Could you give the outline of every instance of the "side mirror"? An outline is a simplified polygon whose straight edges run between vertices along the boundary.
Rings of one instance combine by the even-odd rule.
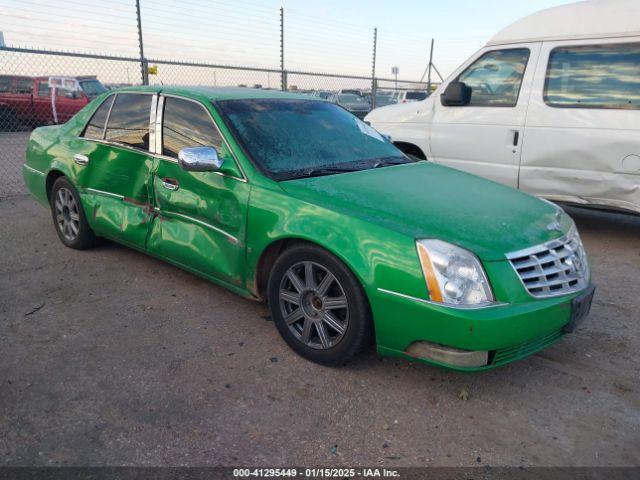
[[[178,154],[179,164],[183,170],[188,171],[202,172],[209,171],[217,171],[222,167],[223,161],[218,155],[218,153],[214,147],[192,147],[181,149]]]
[[[67,98],[71,99],[75,99],[79,98],[79,93],[78,93],[75,91],[67,91],[64,96]]]
[[[463,82],[454,81],[449,84],[441,95],[441,103],[445,106],[462,106],[470,104],[472,89]]]

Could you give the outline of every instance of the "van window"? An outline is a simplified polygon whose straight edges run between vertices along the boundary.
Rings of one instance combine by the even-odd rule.
[[[151,103],[152,95],[146,94],[122,93],[118,93],[115,100],[109,117],[105,136],[106,140],[117,142],[146,150],[149,148],[149,128]]]
[[[591,46],[559,47],[551,51],[548,63],[544,93],[544,100],[548,105],[556,107],[624,109],[640,109],[640,43],[627,43]]]
[[[95,112],[88,123],[82,136],[87,138],[96,139],[104,139],[104,129],[108,114],[115,95],[110,95],[100,106]]]
[[[529,49],[523,48],[490,51],[481,56],[462,73],[458,76],[457,81],[465,83],[472,91],[469,106],[512,107],[516,106],[522,81],[530,53]]]

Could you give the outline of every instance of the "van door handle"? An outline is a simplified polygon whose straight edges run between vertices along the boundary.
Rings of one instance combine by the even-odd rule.
[[[517,130],[514,131],[513,140],[513,146],[517,146],[519,141],[519,131]]]
[[[79,154],[74,154],[73,158],[75,163],[83,166],[88,164],[89,162],[89,157],[85,155]]]
[[[166,189],[173,191],[177,190],[179,188],[179,184],[177,180],[170,178],[163,178],[162,181],[162,186]]]

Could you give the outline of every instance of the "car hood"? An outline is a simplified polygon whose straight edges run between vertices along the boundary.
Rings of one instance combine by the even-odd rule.
[[[573,221],[564,214],[561,220],[561,231],[549,230],[548,226],[554,221],[557,208],[532,196],[494,182],[449,168],[424,161],[403,165],[280,182],[280,186],[293,197],[382,226],[415,238],[437,238],[466,248],[485,261],[504,260],[507,253],[542,243],[561,236],[569,230]]]

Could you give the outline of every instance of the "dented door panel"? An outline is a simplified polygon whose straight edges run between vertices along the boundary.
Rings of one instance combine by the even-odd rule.
[[[77,140],[85,144],[81,149],[83,154],[89,158],[89,162],[78,169],[77,181],[82,193],[86,214],[90,224],[97,234],[113,238],[139,248],[144,248],[152,212],[149,191],[150,174],[153,164],[153,158],[150,154],[137,149],[123,147],[87,140]]]
[[[236,179],[211,172],[188,172],[181,169],[177,162],[164,158],[157,158],[157,169],[153,175],[153,190],[155,202],[154,219],[148,238],[147,249],[155,254],[223,281],[240,286],[243,282],[246,213],[249,196],[249,184]],[[171,190],[163,185],[167,179],[177,184],[177,189]]]
[[[554,200],[589,205],[598,205],[640,212],[640,110],[632,108],[593,108],[573,106],[559,106],[547,103],[544,96],[550,55],[553,50],[562,47],[574,47],[634,42],[640,42],[640,37],[618,39],[545,42],[542,47],[536,72],[527,114],[519,178],[519,188],[533,194]]]

